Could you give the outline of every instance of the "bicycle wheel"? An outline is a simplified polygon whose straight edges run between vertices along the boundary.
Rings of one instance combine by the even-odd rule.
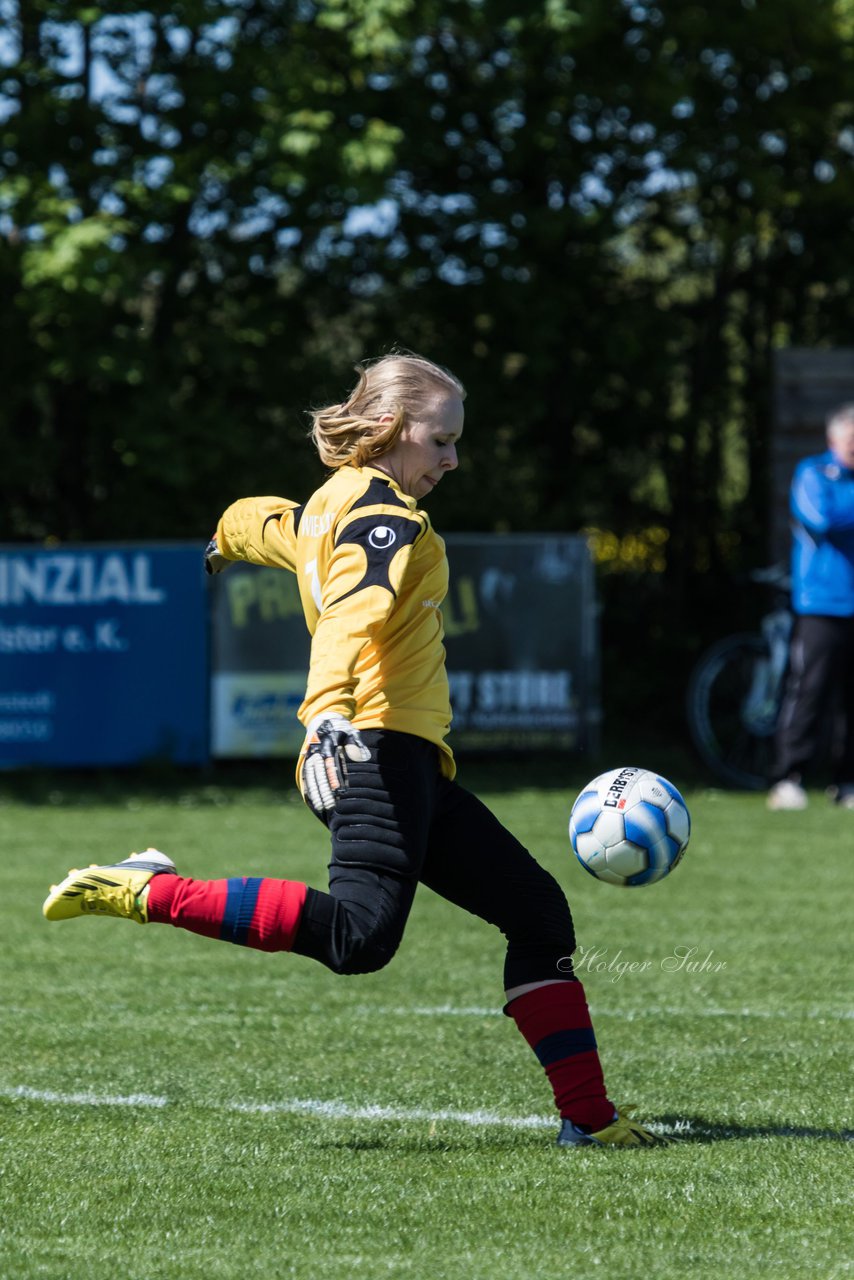
[[[699,755],[718,780],[734,788],[758,790],[768,786],[772,759],[774,732],[779,709],[780,681],[772,666],[769,649],[763,635],[745,633],[727,637],[711,647],[700,659],[690,678],[687,694],[687,720],[691,739]]]

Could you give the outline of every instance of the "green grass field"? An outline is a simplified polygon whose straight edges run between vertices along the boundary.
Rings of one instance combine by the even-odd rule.
[[[287,1276],[307,1280],[543,1280],[798,1277],[827,1280],[851,1271],[851,1134],[845,1135],[850,1056],[851,929],[846,920],[854,862],[854,814],[833,810],[818,792],[806,813],[768,814],[762,798],[684,786],[695,826],[685,861],[669,881],[625,892],[592,881],[569,857],[565,832],[570,800],[592,770],[578,763],[547,787],[534,787],[516,766],[464,768],[462,775],[561,880],[573,905],[580,944],[580,974],[587,988],[611,1094],[681,1142],[654,1150],[557,1150],[550,1092],[531,1052],[501,1010],[502,940],[487,927],[421,891],[399,956],[382,974],[339,979],[300,957],[262,955],[164,928],[101,919],[48,925],[39,914],[46,888],[72,865],[109,860],[152,843],[173,855],[183,873],[202,877],[265,873],[325,882],[326,834],[295,798],[286,767],[263,778],[221,771],[203,780],[4,778],[0,800],[2,1004],[0,1036],[0,1271],[1,1280],[209,1280]]]

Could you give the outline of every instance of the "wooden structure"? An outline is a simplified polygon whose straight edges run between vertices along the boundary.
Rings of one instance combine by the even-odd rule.
[[[825,349],[785,348],[776,352],[774,359],[774,429],[771,442],[770,553],[772,562],[788,563],[791,545],[788,506],[790,485],[795,466],[801,458],[821,452],[826,448],[826,420],[829,413],[843,403],[854,403],[854,347]]]

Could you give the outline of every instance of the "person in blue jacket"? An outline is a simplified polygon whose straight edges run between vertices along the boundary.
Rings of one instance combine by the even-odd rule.
[[[777,810],[805,809],[808,801],[804,783],[824,738],[827,717],[842,714],[844,727],[836,756],[834,782],[830,794],[838,805],[854,810],[854,403],[845,404],[833,411],[827,419],[827,451],[800,461],[794,473],[790,495],[793,535],[792,564],[792,598],[795,620],[791,641],[787,676],[775,741],[773,784],[767,796],[768,807]]]

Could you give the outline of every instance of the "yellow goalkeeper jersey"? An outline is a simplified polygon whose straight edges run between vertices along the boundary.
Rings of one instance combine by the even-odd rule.
[[[358,728],[385,728],[409,733],[435,743],[441,750],[442,771],[453,778],[454,758],[445,741],[451,718],[440,606],[449,585],[444,541],[435,532],[426,513],[386,475],[374,467],[341,466],[303,505],[277,497],[246,498],[231,505],[217,525],[217,546],[224,558],[286,568],[296,573],[306,622],[312,638],[310,666],[305,697],[297,715],[305,726],[321,713],[340,713]]]

